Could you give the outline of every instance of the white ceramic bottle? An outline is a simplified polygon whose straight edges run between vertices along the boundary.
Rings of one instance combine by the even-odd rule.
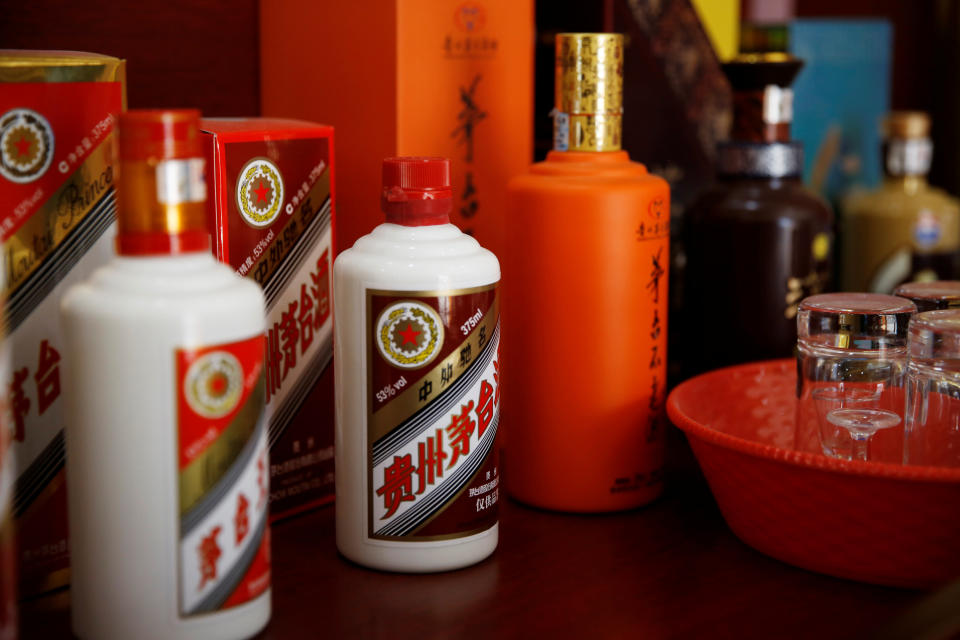
[[[259,287],[213,259],[205,220],[203,166],[197,111],[132,111],[120,116],[117,258],[67,294],[62,303],[67,366],[67,473],[72,572],[71,600],[74,632],[83,639],[144,639],[185,640],[246,638],[260,630],[270,618],[270,561],[267,510],[269,469],[264,411],[264,299]]]
[[[496,437],[499,423],[499,264],[495,256],[448,222],[453,203],[448,159],[412,157],[384,160],[382,206],[387,220],[340,255],[334,264],[336,431],[336,530],[338,550],[352,561],[374,568],[408,572],[442,571],[470,565],[490,555],[498,544],[498,505],[500,474]]]

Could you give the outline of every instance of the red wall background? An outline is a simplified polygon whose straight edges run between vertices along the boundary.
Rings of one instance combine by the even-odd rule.
[[[127,59],[128,106],[133,108],[156,107],[199,107],[206,116],[259,116],[259,48],[257,0],[166,0],[162,3],[133,0],[0,0],[0,48],[82,50],[112,55]]]
[[[127,59],[129,107],[198,107],[208,116],[259,116],[259,0],[166,0],[162,3],[131,0],[0,0],[0,48],[71,49],[110,54]],[[934,163],[932,181],[954,192],[960,191],[960,85],[956,81],[956,65],[960,63],[960,2],[951,0],[795,0],[797,17],[879,17],[888,19],[894,26],[894,66],[892,82],[892,106],[897,109],[917,109],[930,111],[935,122],[934,135],[939,160]],[[539,0],[538,23],[546,14],[575,15],[594,0]],[[315,0],[319,2],[341,2],[373,0]],[[584,26],[596,30],[603,25]]]

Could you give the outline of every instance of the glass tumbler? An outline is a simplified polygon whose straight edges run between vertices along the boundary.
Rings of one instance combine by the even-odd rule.
[[[917,312],[924,312],[934,310],[940,310],[956,308],[960,307],[960,281],[927,281],[923,282],[912,282],[903,284],[896,288],[893,295],[913,301],[917,307]]]
[[[844,459],[872,460],[901,463],[903,452],[904,379],[907,362],[907,325],[917,309],[912,301],[892,296],[867,293],[832,293],[808,297],[800,303],[798,311],[798,359],[796,448]]]
[[[918,313],[911,322],[908,341],[908,361],[906,393],[904,463],[950,467],[960,467],[960,310],[951,309]]]

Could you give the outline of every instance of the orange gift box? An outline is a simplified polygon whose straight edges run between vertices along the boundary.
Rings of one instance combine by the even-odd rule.
[[[500,254],[507,179],[525,171],[532,159],[534,17],[533,0],[420,0],[319,3],[308,0],[280,0],[261,3],[261,96],[263,115],[327,122],[336,127],[338,143],[337,246],[348,247],[383,220],[379,204],[382,158],[400,155],[433,155],[451,158],[455,202],[451,221],[477,238],[482,245]]]

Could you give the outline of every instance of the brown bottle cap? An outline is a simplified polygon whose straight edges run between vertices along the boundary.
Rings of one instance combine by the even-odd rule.
[[[742,54],[722,65],[733,90],[734,109],[731,139],[737,141],[760,142],[788,142],[790,138],[790,126],[793,115],[793,95],[790,87],[803,65],[803,61],[787,53],[775,52],[774,53]]]
[[[724,71],[734,91],[740,91],[763,90],[766,86],[771,85],[787,88],[791,86],[804,64],[802,60],[790,54],[781,52],[758,53],[740,54],[722,65]]]

